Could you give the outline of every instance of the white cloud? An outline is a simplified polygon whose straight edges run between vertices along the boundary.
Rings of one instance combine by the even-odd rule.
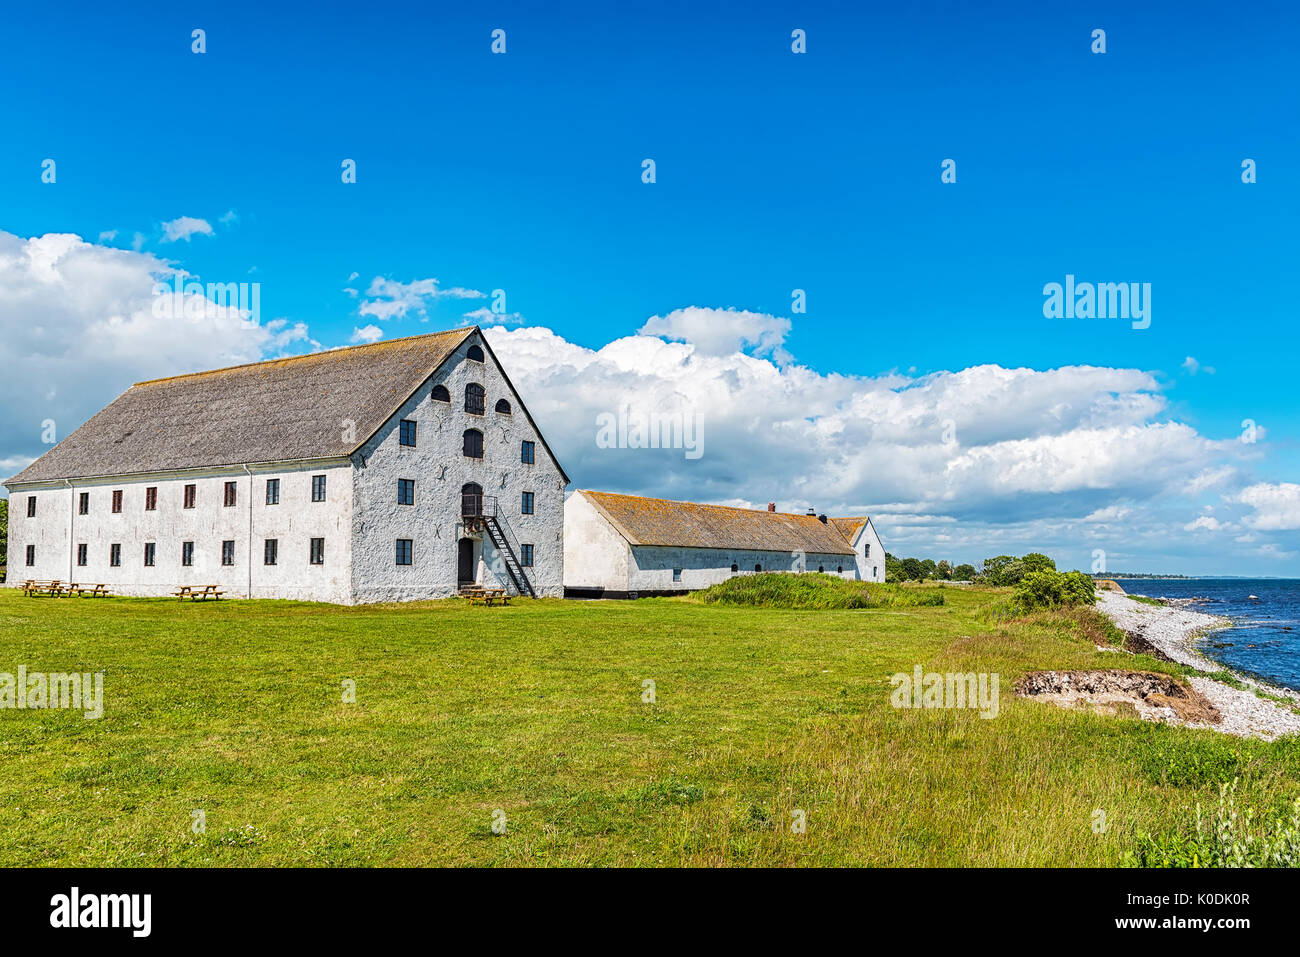
[[[373,324],[369,324],[363,327],[354,327],[350,341],[354,343],[373,343],[383,338],[384,334],[383,330]]]
[[[258,360],[297,345],[311,346],[305,325],[280,319],[261,325],[245,312],[212,303],[174,318],[169,296],[155,310],[154,283],[170,281],[178,269],[150,254],[92,244],[73,234],[53,234],[27,239],[0,231],[0,334],[6,346],[0,382],[0,406],[10,411],[0,419],[0,462],[42,454],[41,422],[53,418],[58,438],[65,436],[137,380]]]
[[[1214,367],[1208,366],[1202,366],[1198,360],[1191,356],[1187,356],[1183,362],[1182,367],[1187,370],[1190,375],[1195,376],[1198,372],[1202,371],[1212,376],[1216,371]]]
[[[786,361],[790,358],[783,348],[785,338],[791,327],[791,321],[787,318],[732,308],[722,309],[693,306],[674,310],[667,315],[651,317],[637,332],[643,336],[655,336],[673,341],[690,342],[698,355],[723,356],[744,351],[760,356],[772,356],[780,361]]]
[[[1300,484],[1285,482],[1276,484],[1268,483],[1257,483],[1242,490],[1235,500],[1251,507],[1254,511],[1244,519],[1244,524],[1261,531],[1293,530],[1300,529]]]
[[[436,278],[422,279],[405,283],[377,276],[371,282],[365,293],[365,298],[358,310],[360,315],[373,317],[379,320],[400,319],[412,312],[421,317],[427,317],[429,303],[440,299],[472,299],[485,298],[485,292],[460,287],[442,288]]]
[[[229,209],[228,211],[218,218],[220,223],[227,226],[235,224],[239,221],[239,217],[237,213],[234,209]]]
[[[499,314],[486,307],[482,307],[463,314],[461,325],[495,325],[502,326],[521,325],[525,320],[521,313],[511,313]]]
[[[1206,515],[1201,515],[1193,521],[1184,525],[1182,530],[1189,531],[1203,530],[1214,531],[1231,527],[1230,524],[1222,523],[1215,517]]]
[[[100,232],[98,239],[99,243],[105,243],[110,242],[115,239],[118,233],[118,230],[109,230]]]
[[[163,242],[175,242],[183,239],[188,242],[193,235],[214,235],[214,230],[205,219],[184,216],[163,223]]]

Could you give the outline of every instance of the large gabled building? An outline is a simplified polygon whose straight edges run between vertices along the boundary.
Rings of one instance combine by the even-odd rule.
[[[869,533],[857,528],[851,542],[839,523],[824,516],[780,513],[772,506],[766,511],[675,501],[579,489],[569,496],[565,509],[565,593],[575,597],[620,597],[681,592],[703,588],[736,575],[773,571],[780,572],[820,571],[846,578],[884,581],[883,552],[868,519],[857,519]],[[859,547],[881,561],[879,577],[872,576],[870,563],[861,562]]]
[[[10,492],[9,585],[34,579],[106,584],[119,595],[166,595],[181,585],[217,584],[233,597],[288,598],[350,603],[444,597],[473,582],[536,595],[562,595],[565,474],[478,327],[138,383],[6,484]]]

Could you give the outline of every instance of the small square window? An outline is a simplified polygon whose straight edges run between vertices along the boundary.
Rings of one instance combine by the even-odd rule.
[[[524,567],[532,567],[534,562],[534,548],[533,544],[521,544],[521,565]]]
[[[396,539],[396,565],[411,565],[413,554],[413,540],[409,539]]]
[[[682,578],[682,568],[673,568],[672,578],[673,582],[681,582]]]
[[[530,491],[522,491],[521,514],[528,515],[534,514],[534,493]]]
[[[183,508],[187,509],[191,509],[195,508],[196,502],[196,484],[188,484],[184,486],[183,499]]]
[[[88,545],[83,543],[77,545],[77,566],[86,566],[88,563]]]
[[[398,479],[397,501],[399,505],[414,505],[415,499],[415,481],[408,479]]]
[[[194,543],[191,541],[182,543],[182,558],[181,560],[182,566],[188,567],[193,565],[194,549]]]
[[[85,515],[89,513],[89,492],[81,492],[79,495],[79,506],[78,510],[80,515]]]
[[[110,567],[120,567],[121,563],[121,544],[115,543],[110,545]]]
[[[156,543],[146,543],[144,547],[144,566],[151,567],[155,565]]]
[[[522,441],[521,446],[521,462],[524,464],[534,464],[535,460],[535,443],[532,441]]]
[[[30,544],[26,546],[25,557],[26,566],[30,567],[35,565],[35,545]]]
[[[325,538],[312,538],[310,541],[310,563],[314,565],[322,565],[324,562]]]
[[[224,540],[222,543],[222,566],[233,566],[235,557],[235,542],[232,540]]]
[[[158,491],[157,487],[148,487],[145,491],[145,510],[157,510],[157,501]]]
[[[229,481],[224,483],[224,496],[223,503],[225,507],[232,507],[236,505],[237,497],[237,485],[235,481]]]
[[[318,475],[312,477],[312,502],[324,502],[326,499],[326,475]]]
[[[123,508],[123,491],[119,489],[112,492],[112,504],[111,509],[113,513],[121,513]]]
[[[399,424],[399,441],[401,446],[415,447],[417,443],[417,423],[412,420],[408,420],[402,419]]]
[[[35,517],[36,511],[36,496],[31,495],[27,497],[26,508],[26,513],[27,517]]]
[[[266,505],[278,505],[280,497],[280,479],[268,479],[266,482]]]
[[[264,543],[264,565],[273,566],[277,564],[278,554],[278,539],[266,539]]]

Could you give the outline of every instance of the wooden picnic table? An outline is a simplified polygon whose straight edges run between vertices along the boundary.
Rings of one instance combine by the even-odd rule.
[[[188,596],[192,601],[205,600],[210,597],[218,601],[226,593],[218,588],[219,586],[210,584],[203,586],[180,586],[174,594],[181,602]]]
[[[494,601],[498,602],[502,605],[508,605],[510,597],[504,588],[487,588],[480,586],[470,586],[462,589],[462,594],[469,599],[471,604],[483,604],[490,607]]]
[[[69,595],[74,593],[81,597],[88,595],[92,597],[106,597],[112,594],[105,584],[80,584],[74,583],[66,586],[65,592]]]
[[[26,580],[23,587],[23,592],[26,597],[37,594],[46,594],[57,597],[63,595],[63,586],[60,580]]]

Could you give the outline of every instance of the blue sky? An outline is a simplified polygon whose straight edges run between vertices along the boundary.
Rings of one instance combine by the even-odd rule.
[[[790,320],[777,361],[827,376],[924,378],[988,364],[1041,371],[1081,365],[1144,371],[1163,405],[1150,421],[1182,423],[1209,441],[1236,439],[1249,418],[1266,433],[1232,486],[1182,497],[1117,483],[1067,491],[1052,507],[1005,495],[945,498],[949,516],[993,524],[1105,507],[1112,497],[1179,530],[1208,504],[1257,484],[1279,487],[1285,513],[1297,464],[1293,381],[1298,144],[1294,87],[1300,15],[1292,4],[1033,4],[761,4],[491,4],[470,11],[381,3],[277,11],[262,3],[15,6],[0,40],[7,95],[0,166],[0,229],[22,239],[65,232],[101,246],[150,255],[209,281],[259,281],[263,316],[307,325],[310,344],[341,346],[368,323],[392,337],[454,326],[484,301],[437,299],[380,323],[362,311],[375,276],[405,284],[436,276],[443,286],[504,291],[522,327],[548,329],[570,345],[594,352],[675,310],[734,308]],[[1071,273],[1081,280],[1150,282],[1152,326],[1138,331],[1120,319],[1045,320],[1042,287]],[[1297,573],[1294,532],[1284,514],[1246,532],[1249,511],[1231,519],[1246,534],[1237,569]],[[755,502],[765,495],[741,481],[729,496],[726,470],[692,475],[693,463],[662,459],[664,474],[627,490]],[[1153,529],[1119,550],[1131,562],[1216,571],[1222,543],[1166,547]],[[977,542],[950,543],[900,522],[894,550],[979,559]],[[596,455],[576,485],[606,487],[645,472]],[[901,495],[872,496],[870,475],[832,505],[876,511]],[[1092,548],[1044,528],[1024,540],[1057,545],[1083,566]],[[202,218],[213,232],[166,243],[164,223]],[[33,429],[0,447],[0,460],[40,454]],[[83,402],[88,415],[130,383],[109,378]],[[791,29],[807,30],[807,54],[791,54]],[[493,28],[506,30],[507,54],[489,52]],[[357,183],[340,183],[342,159],[357,161]],[[957,161],[957,183],[940,183],[940,162]],[[1258,163],[1258,183],[1241,183],[1242,159]],[[57,160],[57,183],[40,182],[43,159]],[[807,313],[791,313],[792,289],[807,291]],[[191,53],[192,29],[206,30],[207,53]],[[1106,53],[1089,51],[1094,28],[1106,30]],[[655,159],[657,182],[641,182],[642,159]],[[308,347],[272,339],[262,352]]]

